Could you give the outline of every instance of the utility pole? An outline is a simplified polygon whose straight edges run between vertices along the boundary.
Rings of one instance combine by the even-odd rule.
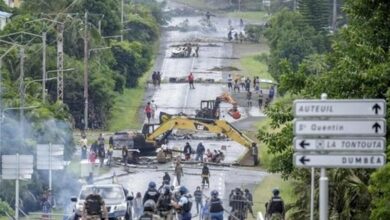
[[[123,41],[124,35],[123,37],[124,33],[123,34],[124,26],[124,0],[121,0],[121,42]]]
[[[46,70],[46,46],[47,34],[46,32],[42,32],[42,46],[43,44],[42,53],[42,99],[43,103],[45,102],[46,88],[46,77],[47,79]]]
[[[84,102],[85,100],[84,106],[84,128],[85,132],[87,131],[88,127],[88,54],[88,12],[85,12],[84,23]]]
[[[337,0],[333,0],[333,9],[332,24],[332,30],[335,31],[336,31],[336,27],[337,13]]]
[[[20,114],[20,122],[21,134],[21,138],[22,144],[24,141],[24,101],[24,95],[25,97],[24,90],[25,92],[24,85],[24,63],[25,51],[24,47],[21,47],[20,50],[20,95],[20,109],[21,107]],[[19,150],[18,152],[20,152]]]
[[[58,30],[57,37],[57,100],[62,102],[63,100],[63,93],[64,89],[63,82],[63,64],[64,60],[63,55],[64,57],[63,50],[63,39],[64,25],[63,23],[59,23],[57,26],[57,32]]]
[[[329,181],[326,172],[326,168],[321,168],[320,171],[319,189],[320,198],[319,199],[319,206],[320,220],[328,220],[328,214],[329,190]],[[327,95],[326,93],[322,93],[321,96],[321,100],[325,100],[327,99]]]

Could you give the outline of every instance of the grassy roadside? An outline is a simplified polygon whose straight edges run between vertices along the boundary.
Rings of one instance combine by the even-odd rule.
[[[239,61],[239,64],[242,70],[245,74],[246,75],[250,77],[258,76],[262,79],[266,79],[273,80],[273,78],[268,71],[268,69],[267,64],[263,61],[261,57],[263,55],[246,55],[248,56],[241,57]]]
[[[282,197],[285,203],[286,204],[294,202],[296,198],[294,194],[291,180],[283,180],[279,174],[270,174],[264,178],[262,182],[257,186],[253,194],[254,196],[254,210],[260,211],[265,215],[265,203],[268,202],[272,195],[272,190],[275,188],[279,188]],[[273,156],[268,153],[267,149],[268,149],[267,145],[260,141],[259,148],[260,150],[259,155],[261,163],[264,169],[268,169],[271,165],[271,161]],[[271,119],[263,120],[256,124],[257,129],[265,130],[269,132],[276,132],[283,128],[273,129],[270,127]]]
[[[148,80],[152,74],[154,64],[159,52],[159,43],[158,41],[153,45],[153,49],[155,56],[151,62],[151,66],[149,70],[138,80],[138,86],[135,88],[126,88],[122,94],[115,98],[115,103],[113,109],[111,113],[112,115],[109,123],[108,129],[110,132],[114,132],[124,130],[141,129],[142,122],[139,116],[139,110],[143,101]]]
[[[292,181],[286,181],[281,178],[280,175],[275,174],[271,174],[271,175],[265,177],[263,181],[257,186],[253,194],[254,200],[254,209],[256,212],[261,211],[264,216],[265,212],[265,203],[268,202],[272,195],[272,190],[275,188],[279,188],[282,197],[286,205],[287,204],[293,202],[295,197],[291,186]]]
[[[240,19],[241,18],[246,21],[255,22],[253,23],[258,23],[267,19],[268,17],[267,13],[263,11],[235,11],[233,12],[229,12],[225,15],[228,17],[236,18]]]
[[[207,10],[205,9],[212,10],[216,10],[219,8],[215,7],[215,5],[206,3],[210,0],[174,0],[174,2],[180,3],[185,5],[200,9]]]

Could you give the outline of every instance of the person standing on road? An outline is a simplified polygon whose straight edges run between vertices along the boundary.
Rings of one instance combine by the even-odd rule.
[[[100,145],[99,147],[98,154],[100,165],[100,167],[103,167],[105,156],[105,152],[104,145]]]
[[[127,167],[128,157],[128,152],[129,154],[127,146],[123,146],[122,149],[122,155],[124,166]]]
[[[195,89],[194,84],[194,77],[192,71],[188,76],[188,80],[190,89]]]
[[[213,190],[211,193],[210,206],[209,210],[210,212],[210,218],[213,220],[223,220],[223,211],[224,213],[223,202],[218,198],[218,194],[219,194],[217,190]]]
[[[253,218],[255,218],[252,207],[253,205],[253,197],[251,193],[250,193],[248,189],[245,189],[244,192],[245,192],[244,196],[247,200],[247,208],[251,214]]]
[[[156,75],[156,79],[158,88],[160,88],[161,84],[161,74],[159,70]]]
[[[172,204],[175,209],[179,210],[180,214],[178,215],[180,215],[179,219],[182,220],[191,220],[191,214],[192,202],[190,198],[191,197],[187,195],[188,191],[186,187],[182,186],[181,186],[179,190],[181,196],[179,202],[173,202],[173,204]]]
[[[181,185],[181,177],[184,176],[183,168],[180,162],[178,161],[177,160],[175,167],[175,173],[177,180],[178,185]]]
[[[152,116],[152,112],[153,110],[150,102],[148,102],[147,105],[146,105],[144,110],[148,121],[148,124],[150,124],[150,120]]]
[[[86,179],[87,184],[90,185],[94,184],[94,182],[93,171],[92,173],[91,171]]]
[[[80,140],[81,154],[81,160],[83,160],[87,159],[87,139],[85,134],[83,134]]]
[[[172,208],[171,201],[173,200],[173,196],[171,192],[170,193],[170,188],[169,186],[165,186],[161,195],[158,200],[157,205],[157,210],[162,220],[172,220]]]
[[[143,199],[143,204],[149,200],[151,200],[156,204],[160,196],[160,194],[156,188],[156,183],[152,181],[150,182],[149,182],[147,191],[145,193]]]
[[[151,200],[148,200],[148,201],[144,203],[144,211],[142,215],[140,216],[138,220],[160,220],[160,218],[159,216],[155,214],[156,208],[156,203]]]
[[[272,85],[269,91],[269,102],[271,102],[273,100],[275,92],[275,87],[276,86]]]
[[[195,50],[195,56],[198,57],[199,57],[199,44],[197,44]]]
[[[245,87],[246,91],[250,91],[250,87],[251,81],[248,76],[245,81]]]
[[[186,141],[186,144],[183,150],[183,152],[185,156],[185,160],[187,160],[187,161],[191,159],[191,154],[193,151],[191,146],[188,141],[187,143]]]
[[[154,121],[155,118],[155,115],[157,110],[157,106],[154,101],[153,99],[151,102],[152,114],[151,119],[152,117]]]
[[[276,188],[272,190],[273,194],[273,195],[269,202],[268,201],[265,205],[266,209],[266,219],[273,219],[271,218],[275,216],[280,218],[277,219],[284,219],[285,217],[285,210],[284,203],[282,199],[279,194],[281,194],[280,193],[279,189]]]
[[[134,219],[138,219],[143,213],[143,203],[142,196],[140,192],[137,192],[133,202],[134,214]]]
[[[240,188],[236,188],[235,192],[230,201],[230,205],[232,208],[232,215],[233,215],[237,218],[235,219],[243,220],[245,219],[246,207],[246,200],[244,196],[243,197],[243,193]]]
[[[252,143],[252,153],[254,164],[255,166],[259,165],[258,152],[258,148],[256,144],[257,143]]]
[[[197,186],[197,187],[193,194],[195,199],[196,205],[197,214],[199,215],[201,209],[202,210],[203,208],[202,200],[203,194],[203,193],[200,187],[201,186]]]
[[[245,88],[245,78],[246,77],[242,76],[240,82],[241,88],[244,92]]]
[[[153,71],[152,77],[152,81],[154,88],[155,90],[157,86],[157,75],[156,71]]]
[[[248,107],[252,107],[252,92],[251,91],[247,91],[247,97],[246,95]]]
[[[204,189],[206,182],[208,187],[210,186],[209,180],[210,176],[210,172],[208,167],[206,163],[203,166],[201,175],[202,179],[202,185]]]
[[[169,172],[165,172],[164,176],[163,177],[163,185],[170,185],[171,178],[169,174],[167,173]]]
[[[196,152],[196,161],[200,161],[199,160],[203,162],[203,157],[205,152],[205,148],[202,143],[203,142],[200,142],[197,147]]]
[[[240,31],[239,36],[240,43],[242,43],[244,39],[244,36],[242,32],[241,33]]]
[[[259,90],[258,99],[258,104],[260,111],[262,109],[263,101],[263,93],[261,89]]]
[[[111,166],[113,153],[114,147],[113,149],[113,145],[109,145],[108,149],[107,150],[107,164],[110,168]]]
[[[233,88],[232,84],[233,86],[233,79],[230,73],[228,76],[227,82],[228,86],[228,89],[230,92]]]
[[[240,92],[239,79],[235,79],[234,81],[234,85],[233,88],[234,92]]]
[[[99,148],[99,145],[97,140],[95,140],[92,144],[90,150],[91,151],[92,151],[96,154]]]
[[[98,138],[98,142],[99,148],[103,148],[104,150],[105,140],[102,133],[100,133]]]

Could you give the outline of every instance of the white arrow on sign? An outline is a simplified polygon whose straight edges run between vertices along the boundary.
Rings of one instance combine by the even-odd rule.
[[[294,100],[294,115],[297,117],[384,117],[386,113],[386,105],[385,100],[377,99],[373,99],[351,100],[348,99],[344,100]]]
[[[333,119],[329,120],[306,120],[296,119],[294,122],[294,135],[313,136],[313,135],[320,136],[325,136],[329,135],[340,136],[348,136],[346,135],[355,136],[359,136],[363,135],[372,136],[384,136],[386,133],[386,123],[384,119],[370,119],[366,120],[362,119],[350,120],[342,120],[344,119],[337,120]]]
[[[300,167],[309,167],[332,168],[376,168],[381,167],[385,164],[386,160],[385,154],[364,154],[366,155],[358,154],[345,154],[347,155],[342,154],[336,155],[332,154],[324,155],[317,155],[309,154],[295,153],[293,159],[295,166]]]
[[[335,138],[329,138],[325,139],[317,138],[318,139],[309,138],[295,137],[294,140],[294,147],[296,151],[357,151],[384,152],[386,144],[385,138],[363,138],[357,137]]]

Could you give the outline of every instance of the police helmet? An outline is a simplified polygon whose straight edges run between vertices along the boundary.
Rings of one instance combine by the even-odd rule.
[[[156,186],[156,183],[152,181],[150,182],[149,183],[149,188],[153,188],[153,190]]]
[[[211,196],[214,197],[218,197],[219,194],[217,190],[212,190],[211,192]]]
[[[181,193],[182,195],[187,193],[188,191],[186,187],[182,186],[179,188],[180,195]]]
[[[156,204],[155,203],[153,200],[147,200],[146,202],[145,200],[144,207],[144,211],[147,211],[154,212]]]
[[[274,188],[272,191],[272,192],[275,196],[279,195],[280,192],[278,188]]]

